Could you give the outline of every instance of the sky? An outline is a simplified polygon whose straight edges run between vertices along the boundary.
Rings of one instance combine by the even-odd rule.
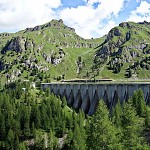
[[[141,22],[145,20],[150,22],[150,0],[0,0],[0,32],[16,32],[24,29],[28,27],[32,27],[46,23],[54,19],[63,19],[64,23],[69,26],[75,28],[77,34],[84,38],[97,38],[102,36],[108,33],[110,29],[114,27],[119,25],[119,23],[127,21]]]

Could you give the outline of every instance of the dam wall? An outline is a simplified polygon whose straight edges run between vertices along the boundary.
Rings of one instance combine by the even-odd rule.
[[[64,96],[66,99],[68,104],[72,106],[73,108],[78,109],[82,108],[84,112],[90,114],[88,115],[92,115],[95,111],[97,106],[100,99],[103,99],[110,110],[117,102],[117,100],[120,100],[120,103],[123,103],[123,101],[127,100],[129,97],[133,95],[133,92],[141,88],[144,94],[144,97],[147,104],[150,105],[150,82],[126,83],[115,83],[109,82],[111,83],[89,83],[85,84],[81,83],[42,83],[41,86],[43,90],[47,89],[48,87],[50,90],[50,92],[57,96],[60,96],[61,100]]]

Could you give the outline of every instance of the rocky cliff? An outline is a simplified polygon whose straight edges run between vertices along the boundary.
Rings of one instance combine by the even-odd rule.
[[[124,22],[119,24],[119,26],[115,27],[109,31],[107,35],[101,38],[95,39],[84,39],[76,34],[74,29],[65,25],[62,19],[58,20],[53,20],[43,25],[39,25],[33,28],[27,28],[23,30],[16,33],[1,33],[0,36],[0,72],[3,82],[9,81],[10,82],[19,79],[37,80],[44,81],[67,79],[76,78],[112,78],[116,79],[121,78],[150,78],[150,23],[145,21],[140,23],[128,22]],[[141,74],[144,72],[144,75]]]
[[[150,70],[150,23],[145,21],[143,22],[138,23],[130,22],[126,22],[120,23],[118,27],[115,27],[109,31],[106,38],[102,44],[100,45],[98,51],[97,49],[96,57],[102,60],[103,59],[109,59],[108,65],[108,69],[112,70],[115,73],[119,73],[125,64],[126,64],[125,68],[123,68],[127,70],[131,69],[137,76],[137,69],[146,69],[150,73],[149,68]],[[125,71],[124,74],[128,74],[128,71]]]

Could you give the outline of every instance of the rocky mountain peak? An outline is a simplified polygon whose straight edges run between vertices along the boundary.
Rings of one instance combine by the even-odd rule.
[[[150,25],[150,22],[144,21],[143,22],[139,22],[139,24]]]
[[[105,75],[105,71],[108,72],[108,70],[113,70],[113,73],[118,73],[122,70],[121,68],[125,65],[124,69],[125,71],[121,73],[122,79],[124,75],[129,74],[129,67],[130,69],[130,75],[132,71],[136,76],[139,74],[134,72],[140,68],[144,69],[148,72],[150,68],[150,23],[146,21],[138,23],[130,22],[123,22],[109,31],[108,34],[101,38],[95,39],[85,39],[77,35],[74,28],[69,27],[65,25],[62,19],[59,20],[53,20],[45,24],[36,26],[16,33],[11,34],[7,33],[0,34],[0,70],[3,76],[7,75],[18,78],[30,78],[34,79],[38,78],[42,80],[44,77],[49,76],[54,79],[59,79],[59,76],[65,76],[65,78],[72,78],[81,77],[93,78],[100,75]],[[150,77],[149,73],[147,73],[146,77]],[[112,74],[110,71],[107,75],[109,78],[109,73]],[[103,69],[106,70],[101,74]]]
[[[48,28],[54,28],[60,30],[61,29],[65,29],[69,30],[73,32],[75,32],[75,29],[67,26],[65,25],[62,19],[58,20],[54,20],[53,18],[53,20],[43,25],[38,25],[32,28],[26,28],[24,32],[24,33],[29,32],[42,30]]]
[[[126,27],[130,29],[132,27],[129,22],[123,22],[119,24],[119,26],[125,28]]]

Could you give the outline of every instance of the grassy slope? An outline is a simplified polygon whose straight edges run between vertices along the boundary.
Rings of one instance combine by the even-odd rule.
[[[65,27],[65,25],[53,19],[51,27],[47,27],[41,30],[37,31],[28,32],[24,32],[25,30],[18,32],[14,34],[10,34],[9,36],[0,36],[0,48],[2,48],[2,45],[5,46],[5,43],[13,37],[19,36],[24,37],[30,41],[34,41],[35,44],[34,49],[29,49],[21,54],[18,55],[14,52],[10,51],[6,53],[3,57],[3,61],[10,63],[15,60],[17,56],[22,55],[22,56],[26,55],[28,58],[32,57],[37,59],[39,64],[48,68],[48,71],[44,71],[44,75],[51,79],[52,82],[53,78],[65,74],[65,79],[80,78],[93,78],[95,73],[96,72],[92,70],[94,57],[96,52],[100,48],[75,48],[74,45],[78,43],[91,44],[95,44],[99,45],[103,42],[106,37],[95,39],[89,39],[87,40],[80,37],[74,32]],[[122,46],[124,47],[136,44],[139,40],[145,42],[150,41],[148,33],[150,27],[149,27],[131,22],[129,24],[136,27],[131,30],[127,28],[128,27],[123,28],[119,26],[114,28],[118,28],[121,32],[123,37],[125,37],[126,33],[130,31],[133,33],[138,31],[138,34],[132,34],[130,41],[125,42]],[[121,70],[118,74],[113,73],[112,70],[108,70],[108,66],[106,62],[101,64],[99,68],[99,74],[94,78],[103,78],[124,79],[125,72],[131,63],[125,63]],[[43,57],[41,53],[45,53],[48,55],[56,53],[56,57],[60,48],[62,48],[65,53],[65,57],[64,57],[62,62],[56,66],[46,62]],[[150,71],[145,69],[139,69],[137,72],[139,78],[150,78]],[[76,61],[80,55],[85,64],[80,73],[81,74],[77,74],[77,66]],[[28,77],[29,79],[35,77],[30,76],[30,70],[28,71],[24,70],[21,76],[23,79]],[[20,65],[20,62],[12,67],[9,71],[10,72],[17,69]],[[6,81],[4,70],[1,73],[1,79],[3,83],[5,79]],[[111,42],[117,42],[118,38],[115,35]],[[43,45],[43,50],[38,52],[38,46]],[[69,45],[67,48],[60,43],[68,43]],[[141,57],[145,57],[149,54],[146,55],[139,51]],[[59,27],[52,26],[58,23]],[[136,49],[132,49],[132,51],[137,51]],[[86,76],[87,72],[89,73],[89,76]],[[123,54],[125,53],[127,52],[123,52]],[[137,59],[139,58],[135,58],[135,60]]]
[[[41,65],[49,68],[49,70],[43,73],[53,80],[53,78],[65,74],[65,78],[69,79],[78,77],[78,74],[76,73],[77,69],[76,62],[79,56],[81,56],[83,61],[86,63],[87,71],[92,64],[92,59],[91,59],[94,55],[96,50],[92,48],[75,48],[74,45],[75,44],[79,43],[98,44],[103,40],[99,39],[87,39],[87,40],[80,37],[73,32],[67,29],[64,29],[64,25],[60,24],[59,30],[55,27],[46,28],[42,30],[38,31],[28,32],[24,33],[24,31],[21,31],[11,35],[13,36],[6,37],[0,37],[0,43],[4,46],[7,40],[9,40],[14,36],[15,37],[19,36],[24,37],[30,41],[34,41],[35,45],[34,49],[30,49],[25,52],[18,54],[24,56],[25,54],[28,58],[32,57],[37,59],[39,64],[43,64]],[[62,63],[61,63],[56,66],[46,62],[42,56],[42,53],[50,54],[53,53],[58,53],[59,48],[62,48],[65,53],[65,57],[63,59]],[[8,51],[4,57],[3,56],[3,61],[10,63],[14,60],[15,60],[18,55],[13,51]],[[13,72],[12,71],[17,69],[20,65],[21,64],[15,64],[10,70],[9,68],[9,72]],[[29,71],[24,70],[21,76],[23,78],[24,78],[28,75],[29,76]],[[69,47],[64,47],[64,46],[60,44],[65,42],[70,43]],[[37,52],[38,46],[42,44],[43,45],[43,49],[39,52]],[[4,78],[4,71],[2,71],[2,75]],[[55,19],[52,23],[56,23]],[[64,35],[68,35],[65,38]]]
[[[127,27],[123,28],[119,26],[114,28],[118,28],[121,32],[122,35],[120,36],[125,37],[126,35],[126,33],[130,31],[131,32],[131,36],[130,40],[125,42],[122,46],[123,47],[128,47],[136,45],[140,44],[138,43],[148,44],[150,45],[150,35],[149,37],[150,26],[141,25],[133,22],[129,22],[132,27],[133,25],[132,29],[128,29]],[[136,49],[131,49],[131,51],[135,51],[138,52],[140,57],[138,58],[133,58],[132,62],[129,62],[131,63],[124,63],[124,64],[120,72],[121,73],[115,74],[112,70],[108,70],[108,65],[105,65],[104,69],[101,72],[99,76],[96,77],[99,78],[108,77],[118,80],[116,79],[121,79],[125,78],[126,69],[135,61],[140,60],[142,58],[149,57],[150,55],[150,54],[144,54],[143,52]],[[150,70],[146,70],[146,69],[139,68],[136,72],[138,76],[138,78],[150,78]],[[114,36],[112,40],[111,41],[113,42],[117,42],[118,38],[117,36]],[[124,51],[123,50],[122,55],[125,55],[130,52]],[[150,46],[148,46],[150,50]],[[114,50],[115,52],[115,49]]]

